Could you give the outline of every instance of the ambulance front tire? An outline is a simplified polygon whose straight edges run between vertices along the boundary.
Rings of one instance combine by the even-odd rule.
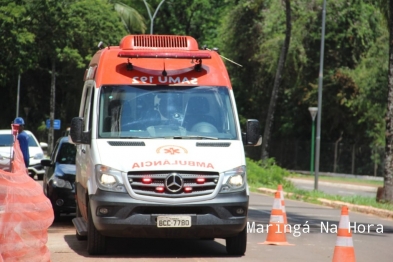
[[[226,238],[226,249],[228,254],[231,255],[236,256],[240,256],[244,255],[246,251],[247,241],[247,233],[246,228],[248,227],[245,227],[237,236]]]
[[[102,255],[106,254],[106,244],[107,240],[105,236],[104,236],[99,232],[97,230],[94,225],[90,208],[90,206],[87,207],[88,217],[88,223],[87,227],[88,232],[87,241],[87,250],[90,255]]]

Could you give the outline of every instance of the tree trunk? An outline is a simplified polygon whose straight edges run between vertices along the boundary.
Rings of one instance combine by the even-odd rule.
[[[51,80],[51,84],[50,101],[50,123],[48,135],[48,155],[50,156],[52,152],[54,143],[54,124],[55,104],[55,96],[56,86],[55,81],[56,83],[55,59],[52,60]]]
[[[352,145],[352,154],[351,169],[351,174],[355,174],[355,157],[356,143]]]
[[[376,157],[377,155],[375,151],[374,149],[372,153],[374,154],[374,176],[377,176],[378,164]]]
[[[386,136],[385,152],[384,175],[384,188],[382,196],[382,201],[389,202],[393,203],[393,151],[393,112],[393,0],[389,0],[389,21],[388,19],[389,26],[389,59],[388,82],[388,101],[386,115]]]
[[[333,174],[334,172],[335,174],[337,169],[338,155],[338,149],[339,143],[342,139],[342,133],[341,133],[339,138],[335,143],[334,158]]]
[[[291,13],[290,0],[285,0],[286,8],[286,30],[284,43],[282,47],[277,69],[274,84],[270,101],[268,111],[264,132],[262,146],[262,154],[261,159],[264,160],[268,159],[269,157],[268,149],[270,140],[270,135],[273,123],[276,104],[277,99],[280,86],[282,78],[282,74],[285,62],[289,47],[291,35]]]

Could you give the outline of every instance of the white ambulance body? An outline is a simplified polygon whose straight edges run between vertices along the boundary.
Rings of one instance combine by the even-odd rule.
[[[158,238],[185,238],[206,239],[225,238],[228,254],[244,255],[247,240],[246,229],[249,195],[247,183],[244,146],[260,145],[259,124],[257,120],[248,120],[245,132],[241,132],[232,88],[225,65],[217,51],[199,50],[195,39],[185,36],[130,35],[123,38],[119,46],[111,46],[98,51],[93,58],[86,73],[79,116],[73,119],[70,132],[73,142],[77,144],[76,183],[77,214],[73,222],[77,230],[77,239],[87,239],[89,254],[105,254],[107,237]]]

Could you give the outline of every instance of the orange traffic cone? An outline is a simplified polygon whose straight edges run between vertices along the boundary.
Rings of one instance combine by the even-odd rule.
[[[275,198],[273,204],[273,206],[270,219],[269,226],[267,230],[267,238],[265,242],[258,244],[277,245],[292,245],[287,242],[286,237],[284,230],[284,221],[283,214],[281,206],[280,192],[278,190],[275,194]]]
[[[353,245],[352,234],[350,228],[350,223],[348,213],[348,206],[342,206],[341,215],[338,228],[336,244],[333,257],[333,262],[355,262],[355,254]]]
[[[278,186],[278,192],[280,192],[281,205],[282,213],[283,211],[284,227],[284,231],[285,233],[290,232],[287,229],[288,222],[287,219],[286,211],[285,207],[284,194],[283,189],[281,184],[279,185]]]

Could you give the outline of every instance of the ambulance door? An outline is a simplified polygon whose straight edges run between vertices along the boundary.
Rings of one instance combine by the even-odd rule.
[[[93,174],[94,170],[91,170],[93,164],[91,160],[91,140],[89,144],[81,144],[77,145],[77,162],[76,160],[77,168],[77,174],[76,178],[77,184],[77,191],[78,201],[86,202],[84,197],[87,193],[87,184],[90,174]],[[91,131],[92,129],[93,114],[94,94],[94,87],[93,83],[91,84],[86,84],[85,89],[83,93],[82,106],[81,110],[85,128],[84,131]],[[83,203],[84,205],[87,203]]]

